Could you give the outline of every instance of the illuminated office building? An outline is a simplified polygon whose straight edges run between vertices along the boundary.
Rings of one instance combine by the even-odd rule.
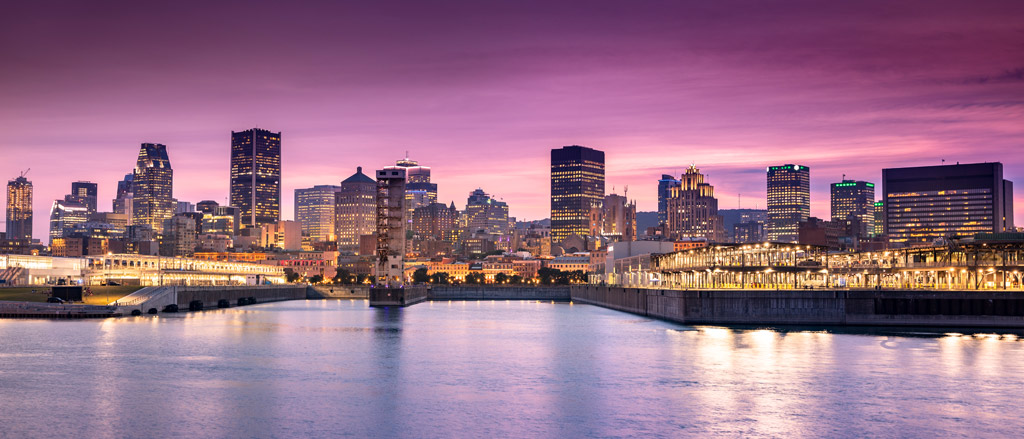
[[[148,143],[142,143],[133,177],[133,192],[132,225],[149,225],[158,233],[162,233],[164,221],[170,218],[175,214],[176,204],[172,194],[173,186],[173,173],[165,145]]]
[[[672,175],[663,174],[658,182],[658,225],[661,226],[666,224],[668,220],[667,205],[667,201],[671,194],[671,188],[679,186],[680,181],[671,176]]]
[[[488,235],[509,235],[511,231],[511,225],[509,221],[509,209],[506,203],[495,199],[478,188],[469,194],[465,211],[466,230],[467,238],[476,232]]]
[[[412,222],[412,213],[416,208],[428,206],[433,203],[437,202],[437,184],[431,182],[431,168],[426,166],[422,166],[417,162],[406,157],[396,162],[396,167],[405,169],[406,175],[406,188],[405,203],[407,211],[407,221]]]
[[[281,134],[257,128],[239,132],[232,132],[230,183],[230,204],[241,209],[241,229],[277,223],[280,219],[281,201]]]
[[[361,167],[357,167],[357,172],[341,182],[340,188],[336,196],[336,224],[335,233],[339,248],[346,250],[355,250],[359,248],[360,236],[373,234],[376,229],[376,181],[363,173]]]
[[[130,218],[132,217],[133,199],[133,184],[134,174],[130,173],[125,175],[124,179],[118,182],[116,192],[116,196],[112,203],[112,212],[120,214],[125,214]]]
[[[573,145],[551,150],[551,237],[553,242],[559,243],[571,235],[586,236],[589,232],[591,207],[602,202],[605,194],[605,152],[581,146]]]
[[[691,165],[681,177],[678,185],[672,186],[666,204],[667,215],[666,232],[670,239],[695,238],[704,238],[712,242],[723,242],[725,238],[723,218],[718,212],[718,201],[714,196],[714,187],[704,181],[704,177],[695,166]]]
[[[85,181],[79,181],[77,182],[73,182],[71,188],[71,193],[64,198],[68,201],[76,202],[83,205],[87,208],[89,214],[97,213],[97,199],[98,187],[97,183]]]
[[[988,232],[997,233],[1014,230],[1012,182],[1003,179],[1003,168],[1001,162],[883,169],[883,201],[885,205],[885,231],[890,242],[914,245],[931,243],[940,238]]]
[[[423,241],[442,241],[453,244],[458,240],[458,226],[460,213],[453,203],[446,205],[442,203],[433,203],[428,206],[420,207],[415,210],[413,216],[412,230],[415,239]]]
[[[857,236],[864,237],[874,235],[874,184],[864,181],[844,180],[838,183],[832,183],[830,195],[831,203],[831,220],[845,223],[849,225],[856,223],[857,227]]]
[[[873,203],[874,219],[874,236],[878,236],[885,235],[885,226],[884,201],[877,201]]]
[[[295,210],[294,217],[295,221],[300,223],[302,236],[308,236],[312,242],[324,241],[335,241],[336,231],[336,202],[337,195],[340,191],[340,186],[328,185],[318,185],[311,188],[295,189]]]
[[[785,242],[794,242],[798,241],[799,223],[808,221],[810,209],[810,184],[809,167],[790,164],[779,166],[772,166],[767,168],[767,196],[768,218],[765,229],[768,241]]]
[[[50,238],[51,244],[55,238],[62,238],[78,224],[85,223],[88,219],[89,215],[86,206],[74,201],[60,200],[55,200],[51,209],[50,218]]]
[[[636,201],[630,202],[625,195],[613,194],[606,195],[601,204],[593,206],[591,213],[590,235],[604,237],[614,242],[636,240]]]
[[[13,180],[9,180],[7,187],[6,226],[6,240],[32,240],[33,202],[33,187],[31,182],[22,175]]]

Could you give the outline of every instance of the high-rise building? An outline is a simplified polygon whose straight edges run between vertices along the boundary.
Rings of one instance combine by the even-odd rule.
[[[175,203],[176,207],[175,212],[177,214],[184,213],[197,212],[196,205],[190,202],[184,201],[176,201]]]
[[[164,221],[174,215],[177,204],[173,198],[173,173],[165,144],[142,143],[133,177],[133,192],[132,225],[146,224],[151,226],[156,233],[162,233]]]
[[[810,215],[810,184],[809,167],[791,164],[779,166],[771,166],[767,168],[767,196],[768,220],[765,229],[768,240],[782,242],[797,242],[799,238],[799,223],[807,221]]]
[[[376,172],[376,209],[375,222],[377,239],[375,269],[376,280],[377,284],[392,287],[404,285],[404,259],[406,248],[405,244],[407,225],[405,218],[406,214],[405,203],[405,169],[398,167],[390,167]]]
[[[116,196],[112,203],[112,211],[115,213],[128,215],[129,219],[132,217],[133,203],[133,187],[134,173],[130,173],[125,175],[124,179],[118,182],[116,192]]]
[[[341,182],[340,188],[336,196],[336,222],[335,233],[339,249],[353,251],[359,248],[360,236],[373,234],[376,230],[376,181],[363,173],[361,167],[357,167],[357,172]]]
[[[658,182],[658,225],[661,226],[666,224],[668,220],[667,207],[667,201],[671,194],[671,188],[679,186],[680,181],[667,174],[663,174]]]
[[[670,193],[666,203],[667,214],[666,233],[670,239],[695,238],[703,238],[713,242],[723,242],[725,238],[722,216],[718,212],[718,201],[714,196],[714,187],[704,181],[704,175],[692,164],[681,177],[678,185],[670,188]]]
[[[465,211],[466,229],[467,237],[478,233],[488,235],[509,235],[512,227],[509,221],[509,214],[508,205],[504,202],[496,200],[479,188],[469,194]]]
[[[873,203],[874,218],[873,231],[874,236],[878,236],[885,235],[885,218],[884,201],[877,201]]]
[[[885,231],[890,242],[913,244],[930,243],[939,238],[988,232],[996,233],[1014,230],[1012,182],[1003,179],[1003,167],[1001,163],[983,163],[883,169],[883,201],[885,205]]]
[[[412,231],[415,239],[426,241],[442,241],[453,244],[458,240],[458,222],[460,214],[454,203],[447,205],[443,203],[432,203],[432,204],[415,209],[413,216]]]
[[[628,241],[635,241],[637,233],[636,216],[636,207],[635,202],[630,202],[625,195],[612,194],[605,196],[601,204],[593,206],[591,216],[590,236],[601,236],[607,238],[613,242]]]
[[[571,235],[586,236],[589,232],[590,213],[592,206],[603,201],[605,193],[605,152],[581,146],[573,145],[551,150],[551,237],[553,242],[559,243]]]
[[[76,224],[84,223],[88,220],[89,214],[87,209],[84,205],[74,201],[60,200],[55,200],[51,209],[50,218],[50,235],[51,244],[55,238],[62,238],[67,233],[73,229]]]
[[[281,200],[281,134],[257,128],[232,133],[230,181],[230,203],[241,210],[241,228],[257,227],[268,224],[275,224],[280,220]]]
[[[311,188],[295,189],[295,205],[294,220],[300,223],[303,236],[308,236],[311,242],[328,241],[334,241],[336,236],[336,214],[337,196],[342,187],[331,185],[318,185]]]
[[[844,180],[840,183],[831,183],[831,221],[836,222],[845,222],[848,226],[856,225],[856,235],[864,238],[874,235],[874,184],[864,181]]]
[[[437,202],[437,184],[431,182],[431,168],[426,166],[421,166],[417,161],[409,159],[408,156],[403,159],[396,162],[396,167],[403,168],[406,173],[406,197],[407,221],[411,223],[413,211],[417,208],[427,206],[433,203]]]
[[[7,187],[6,224],[6,240],[32,240],[33,202],[33,184],[22,175],[17,178],[9,181]]]
[[[216,234],[234,236],[239,234],[240,211],[237,207],[229,206],[219,206],[214,202],[208,200],[197,204],[202,214],[202,225],[200,229],[200,233],[205,234]],[[202,203],[214,203],[213,205]]]
[[[194,255],[194,251],[197,244],[197,230],[195,217],[186,213],[182,213],[173,216],[164,221],[163,232],[162,237],[160,241],[159,252],[161,256],[176,257],[190,257]]]
[[[98,187],[96,183],[85,181],[72,182],[71,193],[64,198],[68,201],[76,202],[85,206],[90,214],[97,212],[97,199]]]

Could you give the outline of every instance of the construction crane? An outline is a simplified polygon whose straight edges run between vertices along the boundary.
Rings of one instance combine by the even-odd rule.
[[[20,177],[24,178],[31,169],[31,167],[20,173]]]

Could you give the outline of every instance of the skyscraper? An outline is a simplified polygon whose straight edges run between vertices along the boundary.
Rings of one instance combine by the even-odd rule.
[[[883,169],[883,201],[885,205],[885,230],[890,242],[913,244],[931,243],[934,239],[988,232],[996,233],[1013,230],[1013,205],[1012,182],[1003,179],[1003,168],[1001,162]]]
[[[658,225],[664,225],[668,222],[667,205],[667,201],[671,194],[671,188],[679,186],[680,181],[667,174],[663,174],[658,182]]]
[[[874,184],[864,181],[844,180],[840,183],[831,183],[831,218],[832,222],[839,221],[851,225],[856,221],[858,236],[863,237],[874,235]]]
[[[88,212],[86,207],[82,204],[76,201],[60,200],[55,200],[52,206],[50,216],[50,228],[49,235],[51,244],[54,239],[61,238],[73,229],[76,224],[85,223],[88,219]]]
[[[373,234],[376,229],[376,181],[363,173],[361,167],[357,167],[357,172],[341,182],[340,189],[336,196],[336,238],[340,249],[355,250],[359,248],[360,236]]]
[[[886,220],[885,216],[884,203],[883,201],[876,201],[873,206],[874,216],[874,235],[877,236],[885,235],[885,224]]]
[[[176,204],[173,198],[173,173],[165,145],[149,143],[142,143],[133,176],[133,192],[132,225],[148,225],[159,234],[163,231],[164,222],[175,214]]]
[[[808,220],[810,209],[810,186],[809,167],[790,164],[779,166],[772,166],[767,168],[767,188],[768,220],[765,229],[769,241],[796,242],[799,236],[799,223]]]
[[[592,207],[591,217],[590,234],[594,236],[602,236],[614,242],[635,241],[637,232],[636,221],[636,207],[635,202],[630,202],[625,195],[613,194],[606,195],[601,204]]]
[[[396,162],[396,167],[403,168],[406,172],[406,190],[405,203],[408,214],[406,218],[408,222],[412,222],[412,213],[416,208],[427,206],[437,201],[437,184],[431,182],[431,168],[426,166],[422,166],[416,161],[409,159],[408,156],[403,159]]]
[[[336,234],[336,213],[337,195],[341,190],[340,186],[328,185],[318,185],[311,188],[295,189],[295,208],[294,219],[301,224],[302,235],[308,236],[312,242],[322,241],[334,241]]]
[[[280,220],[281,190],[281,134],[257,128],[232,133],[230,181],[230,203],[241,210],[241,228],[257,227],[268,224],[275,224]]]
[[[64,198],[68,201],[73,201],[83,205],[87,208],[89,214],[97,213],[97,191],[98,193],[97,183],[85,181],[72,182],[71,193]]]
[[[605,192],[605,159],[604,152],[582,146],[574,145],[551,150],[551,236],[553,242],[559,243],[571,235],[586,236],[589,232],[591,206],[602,202]]]
[[[119,214],[125,214],[130,218],[132,217],[133,203],[133,184],[134,174],[130,173],[125,175],[124,179],[118,182],[116,192],[116,196],[112,203],[112,212]]]
[[[16,240],[32,240],[33,206],[33,187],[31,182],[25,178],[24,174],[8,182],[7,189],[6,224],[6,233],[7,239]]]
[[[481,233],[489,235],[509,235],[511,231],[511,225],[509,221],[509,206],[504,202],[496,200],[479,188],[470,193],[468,198],[465,212],[467,228],[467,237],[475,233]]]
[[[692,164],[681,177],[678,185],[669,188],[670,193],[666,203],[667,214],[666,233],[671,239],[690,238],[704,238],[713,242],[723,242],[725,238],[723,217],[718,213],[718,201],[714,196],[714,187],[704,181],[704,175]]]

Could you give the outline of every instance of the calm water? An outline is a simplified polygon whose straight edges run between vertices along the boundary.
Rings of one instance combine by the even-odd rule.
[[[98,321],[46,321],[0,320],[0,436],[13,437],[452,437],[669,437],[692,436],[845,437],[1019,437],[1024,429],[1020,406],[1024,399],[1024,342],[1011,335],[914,337],[891,335],[731,329],[680,326],[590,306],[526,302],[432,302],[401,310],[369,310],[363,300],[289,302],[199,313]]]

